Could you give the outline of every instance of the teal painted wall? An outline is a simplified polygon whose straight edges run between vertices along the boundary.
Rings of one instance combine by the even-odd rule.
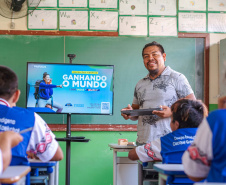
[[[84,136],[91,140],[87,143],[71,143],[71,170],[70,177],[71,185],[77,184],[78,185],[113,185],[113,152],[108,146],[109,143],[117,143],[119,138],[125,138],[134,143],[137,137],[136,132],[91,132],[87,132],[72,132],[70,136]],[[64,153],[64,158],[59,164],[59,185],[65,184],[66,150],[66,142],[59,142],[62,149]],[[66,137],[66,132],[54,132],[55,136],[59,138]],[[124,156],[128,154],[127,152],[119,154],[120,156]]]

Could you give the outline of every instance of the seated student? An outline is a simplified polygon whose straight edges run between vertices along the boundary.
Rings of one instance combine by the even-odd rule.
[[[23,137],[19,134],[15,132],[11,131],[7,131],[5,132],[1,132],[0,135],[0,174],[7,168],[10,163],[11,159],[11,148],[12,148],[19,144],[23,139]]]
[[[165,163],[168,163],[168,153],[175,152],[179,152],[181,157],[183,153],[187,148],[193,140],[197,130],[197,128],[202,121],[206,113],[206,110],[201,101],[195,100],[184,99],[180,99],[174,103],[171,107],[172,114],[171,118],[171,122],[170,124],[172,132],[164,136],[145,145],[139,146],[129,152],[128,158],[132,160],[139,160],[143,162],[153,161],[157,161],[161,160]],[[181,158],[177,156],[177,163],[181,163]]]
[[[208,117],[204,119],[197,132],[194,142],[187,150],[184,154],[182,159],[185,172],[191,180],[195,181],[199,181],[206,178],[208,182],[226,182],[226,103],[226,96],[218,99],[218,108],[221,110],[216,110],[210,113]]]
[[[26,157],[26,151],[33,153],[41,160],[45,162],[50,160],[55,161],[62,160],[63,154],[61,149],[58,143],[55,139],[55,137],[45,122],[39,115],[24,108],[14,107],[19,99],[20,94],[20,90],[18,90],[18,80],[16,74],[10,69],[4,66],[0,66],[0,125],[0,131],[4,131],[11,130],[17,132],[21,131],[28,128],[33,127],[33,131],[23,133],[22,135],[24,139],[20,144],[12,149],[12,155],[20,157]]]

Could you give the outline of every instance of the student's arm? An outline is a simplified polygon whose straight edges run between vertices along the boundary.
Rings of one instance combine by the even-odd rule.
[[[139,158],[136,152],[136,151],[135,147],[134,149],[130,150],[128,156],[129,159],[134,161],[135,160],[139,160]]]
[[[191,180],[196,181],[198,181],[206,178],[208,175],[210,169],[210,165],[212,158],[213,154],[212,153],[212,133],[206,119],[204,119],[202,123],[200,125],[196,134],[194,141],[185,152],[183,155],[182,160],[185,172]]]
[[[226,109],[226,96],[222,97],[221,96],[218,100],[218,109]]]
[[[63,159],[63,153],[61,148],[58,144],[58,146],[57,150],[55,154],[51,160],[52,161],[59,161]]]
[[[2,160],[3,164],[3,171],[7,168],[11,161],[11,156],[12,156],[11,152],[11,148],[12,148],[19,144],[23,139],[23,137],[19,134],[15,132],[11,131],[8,131],[0,133],[0,148],[2,156],[2,158],[0,160]],[[0,171],[2,170],[1,168]]]
[[[34,153],[41,161],[46,162],[51,160],[58,161],[63,159],[63,154],[61,149],[58,143],[55,139],[55,136],[49,128],[47,124],[45,122],[40,116],[35,113],[35,122],[33,130],[31,134],[30,140],[28,145],[27,152]]]
[[[139,146],[129,152],[128,158],[132,160],[138,160],[138,159],[143,162],[154,161],[161,161],[162,159],[160,152],[161,152],[161,148],[160,139],[159,139],[152,141],[152,142],[145,145]]]

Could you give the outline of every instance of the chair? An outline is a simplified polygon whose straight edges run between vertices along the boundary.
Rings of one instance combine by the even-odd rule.
[[[31,172],[31,176],[30,183],[32,184],[36,184],[40,183],[46,185],[58,185],[58,162],[56,161],[43,162],[39,160],[31,159],[30,160]]]
[[[18,156],[12,156],[12,160],[11,161],[10,166],[30,166],[30,164],[27,158]],[[26,176],[25,184],[28,185],[30,185],[30,171]],[[13,183],[13,185],[15,185],[18,183]],[[5,185],[7,184],[3,184],[1,185]]]
[[[171,152],[168,152],[162,155],[163,160],[162,163],[165,164],[182,164],[182,156],[184,152],[185,151],[175,151]],[[178,177],[172,176],[168,176],[167,181],[166,179],[166,184],[171,185],[185,185],[183,184],[189,185],[193,185],[194,183],[195,182],[191,180],[187,177],[183,176],[176,176]]]

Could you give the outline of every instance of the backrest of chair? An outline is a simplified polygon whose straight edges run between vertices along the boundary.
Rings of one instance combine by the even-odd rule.
[[[12,156],[12,160],[11,161],[10,166],[21,165],[26,166],[30,166],[30,164],[27,158],[25,157],[16,156]]]
[[[162,163],[165,164],[182,164],[182,156],[184,152],[185,151],[175,151],[173,152],[169,152],[162,154]]]

